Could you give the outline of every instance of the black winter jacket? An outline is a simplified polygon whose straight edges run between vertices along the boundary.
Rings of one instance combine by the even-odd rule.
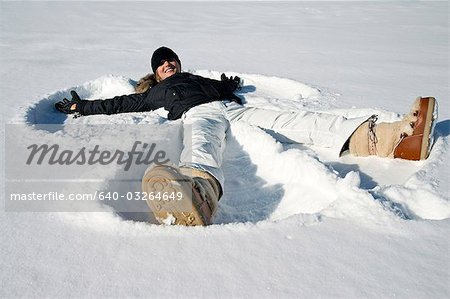
[[[114,114],[128,112],[136,112],[151,111],[163,107],[168,111],[168,119],[173,120],[180,118],[184,112],[195,106],[209,102],[227,99],[240,101],[233,93],[234,89],[234,85],[227,81],[220,81],[199,76],[188,73],[176,73],[151,88],[146,93],[117,96],[110,99],[89,101],[85,100],[77,105],[77,109],[81,115],[104,114]]]

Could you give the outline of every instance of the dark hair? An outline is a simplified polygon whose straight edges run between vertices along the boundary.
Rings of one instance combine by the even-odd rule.
[[[138,93],[144,93],[146,92],[157,84],[158,84],[155,74],[147,74],[147,75],[141,78],[137,83],[135,87],[135,92]]]

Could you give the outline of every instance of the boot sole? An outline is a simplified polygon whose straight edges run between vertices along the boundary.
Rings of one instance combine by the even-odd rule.
[[[428,99],[427,108],[427,112],[425,120],[425,126],[424,128],[422,141],[421,148],[420,160],[423,160],[427,158],[431,150],[432,144],[432,140],[430,137],[430,133],[434,131],[435,117],[434,119],[435,104],[435,100],[434,98],[430,98]]]
[[[406,136],[394,150],[394,157],[410,160],[424,160],[428,158],[434,141],[434,136],[433,138],[435,124],[437,119],[437,103],[433,97],[422,98],[420,109],[422,111],[426,111],[425,114],[421,119],[411,136]]]
[[[147,203],[150,209],[159,223],[168,225],[172,224],[189,226],[202,225],[207,225],[201,214],[199,206],[196,202],[196,198],[199,194],[192,186],[191,181],[179,173],[176,168],[168,166],[156,166],[145,174],[142,180],[142,190],[147,197]],[[179,194],[183,195],[180,200]]]
[[[429,126],[428,127],[428,134],[426,147],[425,150],[422,146],[422,152],[424,152],[424,157],[423,155],[422,159],[427,159],[431,151],[432,147],[434,144],[434,132],[438,115],[438,103],[436,102],[435,98],[430,98],[429,105],[428,107],[429,111],[432,110],[429,114],[428,112],[427,119],[431,118],[430,122],[431,122]],[[430,105],[432,101],[432,108]]]

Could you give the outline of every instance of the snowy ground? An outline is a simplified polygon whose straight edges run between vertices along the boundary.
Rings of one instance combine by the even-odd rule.
[[[335,157],[326,149],[281,143],[260,129],[243,125],[233,125],[225,155],[225,191],[214,226],[202,228],[168,227],[149,224],[146,213],[124,213],[124,208],[145,210],[147,206],[92,203],[85,213],[15,212],[3,210],[0,215],[0,297],[237,297],[446,298],[450,297],[450,263],[448,234],[450,229],[449,158],[450,135],[449,78],[449,2],[348,2],[232,3],[186,2],[182,3],[88,2],[0,2],[2,139],[15,128],[7,124],[20,124],[23,132],[6,141],[26,142],[37,139],[71,144],[90,143],[92,136],[75,128],[100,128],[99,123],[114,126],[116,130],[101,140],[107,144],[131,128],[138,128],[122,140],[133,139],[140,125],[161,139],[165,137],[161,130],[176,130],[178,123],[165,120],[163,111],[71,119],[55,112],[51,105],[75,87],[86,98],[103,98],[131,92],[135,81],[149,72],[149,58],[153,50],[161,45],[172,47],[181,57],[183,68],[204,76],[216,78],[223,72],[244,77],[245,85],[241,93],[248,105],[278,109],[321,110],[351,116],[369,115],[377,111],[383,120],[392,121],[406,113],[415,97],[433,95],[439,100],[439,118],[435,133],[436,143],[428,161],[416,162],[375,158]],[[99,179],[88,188],[116,188],[110,180],[124,178],[114,169],[104,166],[87,175]],[[2,194],[11,186],[11,166],[5,161],[5,146],[2,150]],[[137,182],[142,175],[142,169],[132,169],[129,174]],[[172,139],[173,156],[180,151],[180,142]],[[58,130],[36,128],[41,123],[54,124]],[[34,173],[14,168],[23,178]],[[45,174],[52,181],[55,174],[50,171]],[[128,188],[140,188],[135,181]],[[2,195],[4,207],[8,207],[7,199]],[[48,182],[37,187],[54,186]]]

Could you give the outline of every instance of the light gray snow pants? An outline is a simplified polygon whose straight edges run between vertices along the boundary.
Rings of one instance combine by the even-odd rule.
[[[216,178],[223,188],[224,184],[224,176],[221,169],[223,152],[226,144],[226,132],[230,127],[230,123],[237,122],[244,122],[271,131],[297,143],[310,144],[332,148],[339,154],[344,144],[359,125],[366,121],[368,117],[361,117],[349,119],[342,116],[322,113],[303,111],[280,111],[251,107],[245,107],[231,101],[217,101],[200,105],[192,108],[183,115],[183,149],[181,154],[179,166],[185,166],[197,168],[208,172]]]

